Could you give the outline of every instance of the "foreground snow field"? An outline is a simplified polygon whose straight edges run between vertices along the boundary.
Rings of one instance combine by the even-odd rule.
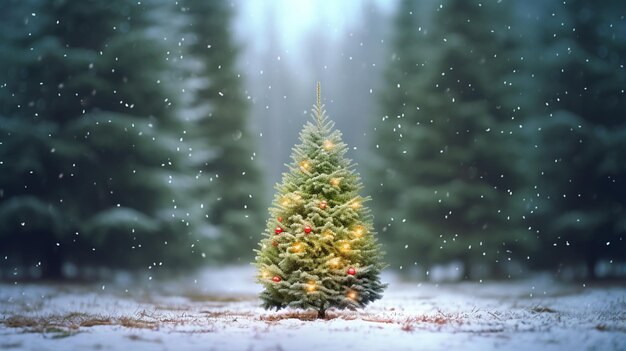
[[[482,350],[495,349],[518,350],[626,350],[626,287],[559,284],[544,276],[515,282],[440,284],[404,282],[389,274],[383,277],[390,284],[383,298],[361,311],[329,311],[327,320],[314,320],[316,313],[289,310],[277,312],[261,310],[256,296],[259,288],[255,283],[251,267],[229,267],[209,270],[198,276],[166,282],[158,282],[147,279],[143,282],[120,281],[107,284],[76,285],[0,284],[0,349],[15,350],[335,350]]]

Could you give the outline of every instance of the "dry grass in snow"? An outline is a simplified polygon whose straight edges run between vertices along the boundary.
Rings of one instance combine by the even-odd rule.
[[[318,320],[316,311],[283,310],[278,312],[259,309],[252,271],[246,267],[233,267],[219,270],[209,270],[199,277],[183,278],[178,281],[100,285],[50,285],[32,284],[0,285],[0,349],[24,350],[153,350],[157,344],[159,350],[299,350],[303,349],[332,350],[345,348],[371,350],[457,349],[470,350],[508,349],[515,350],[626,350],[626,288],[618,286],[600,286],[557,283],[545,277],[509,282],[444,284],[424,284],[399,281],[395,276],[387,276],[390,285],[383,299],[360,311],[328,311],[326,319]]]

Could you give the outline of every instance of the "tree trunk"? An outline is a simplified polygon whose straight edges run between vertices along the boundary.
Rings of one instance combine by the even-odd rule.
[[[595,269],[597,261],[596,256],[592,254],[587,254],[585,262],[587,270],[587,278],[590,280],[596,280],[597,278],[595,271]]]
[[[320,309],[319,311],[318,309],[318,314],[317,318],[320,319],[325,319],[326,317],[325,311],[324,309]]]
[[[49,243],[49,249],[47,250],[45,259],[43,263],[42,270],[42,278],[48,280],[61,280],[63,277],[62,269],[63,267],[63,260],[60,252],[60,248],[56,246],[56,243]]]
[[[471,280],[472,276],[471,267],[471,265],[469,257],[464,257],[461,259],[463,267],[461,278],[463,280]]]
[[[498,262],[491,265],[491,276],[496,279],[502,279],[507,278],[507,274],[504,266],[504,262]]]

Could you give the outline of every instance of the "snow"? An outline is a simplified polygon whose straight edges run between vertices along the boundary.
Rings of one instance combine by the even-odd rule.
[[[510,282],[458,283],[425,283],[404,281],[394,274],[386,273],[383,278],[390,284],[383,298],[361,311],[329,311],[327,320],[313,320],[315,314],[291,310],[277,312],[260,309],[256,295],[261,288],[254,283],[253,267],[236,267],[209,269],[197,275],[164,281],[141,279],[119,279],[113,282],[83,285],[71,284],[0,284],[0,349],[29,350],[277,350],[330,350],[343,349],[366,350],[439,350],[448,349],[481,350],[497,349],[520,350],[626,350],[626,288],[622,286],[601,286],[558,283],[544,275]]]

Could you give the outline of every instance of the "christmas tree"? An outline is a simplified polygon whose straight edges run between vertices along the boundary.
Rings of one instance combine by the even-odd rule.
[[[320,99],[320,88],[318,82],[317,93],[317,103],[311,112],[315,123],[307,122],[300,135],[300,143],[294,147],[289,172],[283,174],[282,184],[277,184],[277,190],[264,236],[257,251],[256,264],[259,270],[258,280],[265,288],[261,295],[265,309],[289,307],[318,310],[318,318],[325,318],[325,311],[332,307],[340,309],[355,309],[379,298],[386,285],[380,282],[379,273],[384,268],[381,251],[373,230],[372,217],[369,210],[363,205],[370,198],[360,196],[358,192],[362,187],[359,176],[354,170],[354,163],[345,157],[347,145],[342,142],[340,131],[333,129],[334,123],[327,116]]]

